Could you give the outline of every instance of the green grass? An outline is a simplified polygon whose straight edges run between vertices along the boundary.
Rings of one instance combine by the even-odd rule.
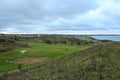
[[[61,58],[56,59],[53,61],[48,62],[50,63],[45,63],[42,67],[41,65],[35,66],[31,68],[24,69],[18,73],[16,72],[10,74],[6,74],[2,76],[0,76],[0,79],[5,80],[19,80],[17,79],[24,80],[120,80],[120,43],[118,42],[110,42],[112,43],[108,43],[100,44],[91,48],[72,54],[66,52],[66,56]],[[82,46],[75,46],[76,45],[72,46],[74,49],[74,46],[80,49],[82,48],[83,50]],[[67,46],[71,46],[69,45],[64,45],[64,47]],[[52,46],[57,46],[55,45],[49,45]],[[61,44],[56,44],[60,46]],[[53,57],[51,58],[51,57],[49,58],[54,59]],[[87,46],[88,47],[83,47],[85,48],[89,47]]]
[[[32,72],[28,70],[23,72],[24,73],[18,74],[18,77],[16,79],[21,76],[23,80],[27,79],[30,80],[49,80],[120,80],[120,43],[109,43],[104,45],[99,46],[99,45],[92,48],[93,49],[88,49],[88,51],[84,52],[81,55],[79,52],[75,54],[69,55],[67,56],[63,59],[59,61],[55,60],[57,61],[54,63],[52,63],[47,66],[41,67],[42,68],[37,68],[36,71],[32,71]],[[68,59],[66,58],[70,56],[72,57]],[[13,78],[17,76],[9,76]],[[25,75],[27,76],[24,76]],[[29,76],[30,75],[32,76]],[[30,77],[27,77],[28,76]]]
[[[16,69],[18,68],[18,64],[6,62],[9,61],[13,60],[23,57],[46,57],[49,58],[45,61],[49,61],[56,58],[61,57],[61,56],[70,54],[77,51],[85,49],[91,46],[81,46],[73,45],[65,44],[67,45],[63,44],[53,44],[37,43],[29,43],[29,47],[25,48],[21,48],[5,52],[0,52],[0,73],[3,72],[5,72]],[[28,52],[25,54],[21,54],[20,50],[21,51],[21,50],[25,50]],[[31,65],[25,64],[22,65],[25,66],[29,66]]]

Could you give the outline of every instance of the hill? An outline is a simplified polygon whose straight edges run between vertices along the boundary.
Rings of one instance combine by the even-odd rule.
[[[42,64],[38,66],[35,66],[20,70],[10,73],[5,74],[0,76],[0,80],[119,80],[120,78],[120,43],[118,42],[112,42],[110,43],[106,43],[99,45],[93,47],[88,49],[71,54],[57,59],[49,62],[47,63]]]
[[[27,47],[28,46],[27,43],[19,41],[19,37],[18,36],[4,35],[0,35],[0,52],[12,50],[18,48],[23,47]]]

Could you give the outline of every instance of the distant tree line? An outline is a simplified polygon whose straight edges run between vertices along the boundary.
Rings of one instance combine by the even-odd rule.
[[[53,44],[58,44],[59,43],[64,44],[68,44],[75,45],[73,44],[78,45],[83,45],[87,44],[94,43],[93,41],[88,41],[80,39],[74,38],[75,37],[70,37],[56,36],[41,36],[40,38],[44,43]]]

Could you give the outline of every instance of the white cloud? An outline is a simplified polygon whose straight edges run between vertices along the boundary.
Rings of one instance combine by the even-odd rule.
[[[113,33],[114,34],[120,34],[120,11],[119,12],[120,5],[120,1],[118,0],[96,0],[92,1],[88,0],[46,0],[34,0],[36,1],[30,0],[1,0],[0,3],[0,32],[3,33],[53,33],[51,34],[56,33],[72,34],[70,33],[77,34],[103,34],[101,33],[109,34]]]

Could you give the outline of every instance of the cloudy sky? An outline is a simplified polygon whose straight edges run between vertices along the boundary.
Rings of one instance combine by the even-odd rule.
[[[45,33],[54,34],[120,34],[120,0],[0,0],[0,33],[38,33],[47,34]]]

